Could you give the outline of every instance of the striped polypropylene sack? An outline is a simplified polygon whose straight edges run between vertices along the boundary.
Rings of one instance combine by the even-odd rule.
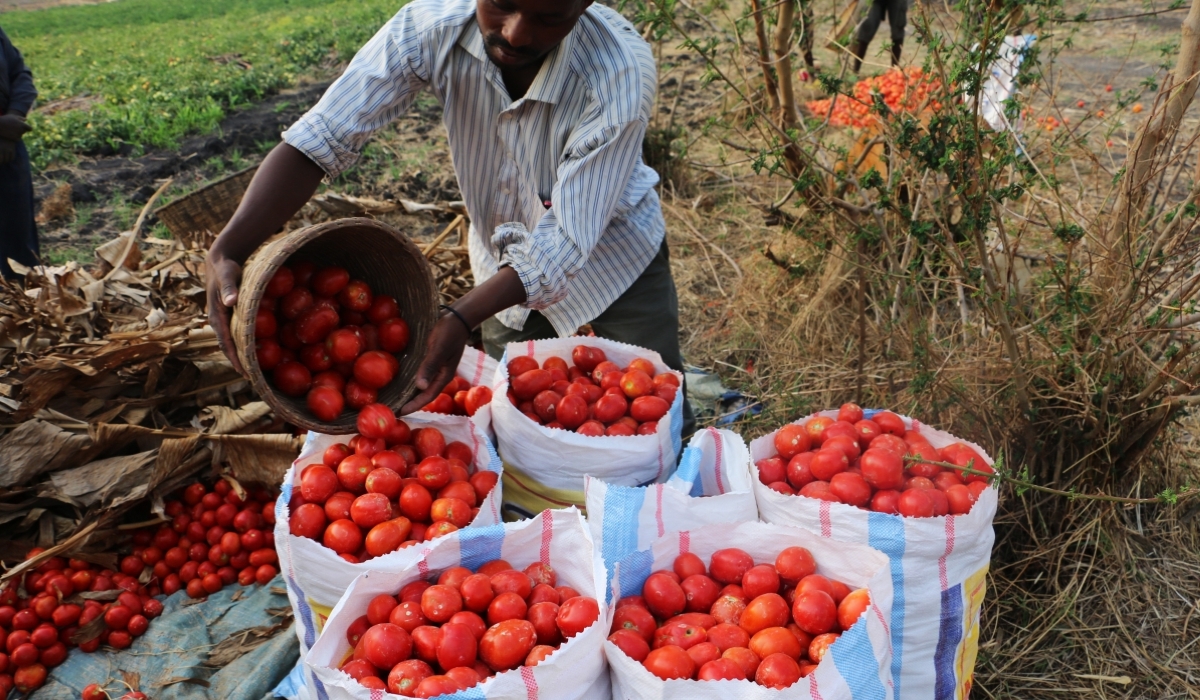
[[[679,391],[667,414],[659,421],[654,435],[586,437],[569,430],[547,428],[532,421],[506,398],[509,386],[507,361],[521,354],[541,362],[556,355],[570,363],[574,347],[582,344],[602,349],[609,360],[624,368],[637,357],[649,360],[659,373],[672,371],[682,381],[682,375],[669,369],[655,352],[610,340],[572,337],[509,344],[495,376],[493,387],[492,417],[499,453],[506,466],[506,488],[505,515],[526,516],[541,511],[527,506],[532,503],[549,507],[584,504],[584,477],[590,475],[615,485],[636,486],[665,481],[672,471],[681,448],[683,390]]]
[[[472,347],[466,346],[456,370],[456,376],[464,379],[469,382],[471,386],[484,386],[491,387],[498,365],[496,360]],[[490,403],[480,407],[470,419],[493,443],[495,438],[492,426],[492,412]],[[422,416],[439,415],[423,411],[419,411],[411,415]]]
[[[690,530],[710,524],[751,522],[757,520],[758,514],[749,471],[749,452],[742,438],[732,431],[707,428],[696,433],[684,450],[677,470],[667,482],[643,487],[616,486],[589,476],[585,482],[589,526],[606,573],[606,582],[611,580],[615,563],[636,551],[648,548],[652,542],[670,531]]]
[[[761,518],[767,522],[799,526],[810,529],[835,542],[860,543],[874,547],[888,556],[895,599],[889,622],[892,638],[892,675],[897,699],[965,700],[970,692],[978,646],[980,612],[986,589],[986,579],[994,537],[992,523],[997,507],[997,491],[989,486],[966,515],[918,518],[871,512],[838,503],[781,494],[760,483],[756,466],[751,467]],[[961,441],[950,434],[930,428],[908,417],[902,417],[910,430],[918,431],[937,448]],[[753,440],[750,447],[752,463],[774,455],[773,434]],[[991,464],[992,460],[980,446],[964,441],[976,450]],[[835,410],[817,414],[836,418]],[[867,410],[868,417],[878,412]]]
[[[349,436],[322,435],[310,432],[300,455],[285,475],[276,504],[275,540],[281,568],[296,622],[295,626],[302,654],[312,647],[320,635],[331,610],[354,579],[365,571],[402,571],[420,559],[427,545],[408,547],[360,564],[350,564],[315,540],[291,535],[289,529],[289,503],[294,488],[298,488],[300,472],[309,464],[320,463],[324,452],[330,445],[348,442]],[[403,420],[412,428],[434,427],[442,432],[447,442],[458,441],[470,446],[474,455],[473,470],[501,472],[502,466],[493,446],[480,428],[466,417],[425,413],[406,416]],[[502,484],[498,484],[480,506],[479,513],[468,528],[483,527],[499,523]],[[306,670],[301,698],[309,700],[325,700],[329,697],[325,687]]]
[[[354,620],[365,614],[371,598],[381,594],[395,595],[405,585],[417,580],[431,580],[448,568],[462,566],[474,570],[486,562],[502,558],[519,570],[537,562],[548,564],[556,571],[558,584],[569,586],[600,601],[600,621],[562,644],[553,654],[533,668],[524,666],[494,676],[486,682],[456,694],[439,696],[446,700],[601,700],[611,697],[602,648],[608,628],[604,622],[607,614],[592,564],[592,541],[578,509],[545,511],[534,518],[514,524],[460,530],[423,547],[418,560],[400,571],[368,572],[355,579],[331,614],[324,634],[304,658],[305,667],[317,677],[331,700],[382,700],[384,691],[368,690],[337,668],[351,651],[345,633]]]
[[[708,563],[716,550],[737,547],[747,552],[757,564],[774,563],[780,551],[791,546],[803,546],[813,554],[818,573],[847,584],[851,589],[867,588],[871,601],[864,615],[832,645],[814,672],[784,690],[770,689],[749,681],[724,681],[660,680],[610,642],[604,643],[611,670],[614,697],[618,700],[744,700],[891,700],[889,620],[892,608],[892,588],[888,560],[881,552],[864,545],[836,543],[803,528],[752,522],[737,525],[719,524],[688,531],[670,532],[654,541],[648,549],[639,551],[616,563],[612,598],[641,594],[643,584],[653,570],[670,570],[676,557],[690,551]],[[608,611],[610,626],[613,610]]]

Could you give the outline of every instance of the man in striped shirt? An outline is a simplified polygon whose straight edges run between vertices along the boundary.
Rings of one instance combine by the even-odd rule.
[[[444,313],[434,330],[416,383],[420,392],[402,411],[407,414],[429,402],[452,377],[471,330],[481,325],[487,351],[498,356],[505,343],[573,334],[588,323],[599,336],[656,350],[670,367],[682,371],[676,293],[670,271],[656,174],[641,161],[641,144],[654,102],[658,78],[650,48],[619,14],[590,0],[413,0],[366,44],[318,104],[283,135],[283,140],[262,163],[236,214],[211,248],[207,264],[210,318],[227,355],[237,363],[228,334],[228,308],[235,303],[242,262],[308,200],[323,176],[334,177],[352,165],[370,136],[402,114],[420,89],[429,89],[442,105],[453,163],[472,223],[469,251],[477,286]],[[693,427],[685,400],[685,436]]]

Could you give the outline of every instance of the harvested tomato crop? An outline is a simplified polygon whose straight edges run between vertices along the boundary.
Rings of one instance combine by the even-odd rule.
[[[850,590],[848,586],[818,574],[811,552],[797,545],[782,550],[775,561],[756,564],[747,552],[733,548],[714,551],[707,568],[695,554],[682,554],[675,561],[671,571],[655,571],[647,578],[640,596],[630,596],[617,601],[609,640],[661,680],[751,680],[770,688],[785,688],[813,672],[831,645],[860,618],[871,603],[867,589]],[[697,606],[699,590],[711,590],[717,592]],[[679,571],[689,574],[681,582]]]
[[[478,508],[497,483],[498,474],[488,471],[473,471],[474,453],[464,442],[448,442],[436,427],[413,429],[404,421],[386,420],[392,414],[380,412],[371,427],[373,438],[360,434],[326,449],[320,462],[311,463],[299,469],[299,481],[289,504],[289,530],[292,535],[316,540],[350,563],[359,563],[467,526],[476,516]],[[365,408],[362,416],[372,415]]]
[[[550,566],[537,563],[519,571],[503,560],[493,560],[473,571],[462,567],[453,567],[426,581],[416,580],[392,594],[379,595],[370,601],[367,614],[354,622],[346,634],[353,651],[339,667],[366,688],[386,688],[389,692],[409,697],[429,697],[466,690],[501,672],[542,663],[564,643],[598,622],[599,602],[565,588],[553,588],[557,576]]]
[[[816,118],[823,119],[827,118],[832,126],[868,127],[879,121],[874,107],[877,94],[893,113],[906,112],[915,113],[925,110],[937,111],[942,107],[934,98],[941,86],[941,81],[935,77],[927,75],[918,66],[906,69],[893,68],[879,75],[858,81],[850,94],[807,102],[806,107]]]
[[[961,441],[936,449],[919,431],[909,431],[900,416],[887,410],[873,413],[868,419],[857,405],[843,405],[836,420],[823,415],[811,418],[802,425],[788,425],[778,431],[773,441],[778,454],[756,462],[760,482],[779,493],[842,503],[867,510],[912,518],[967,514],[987,486],[993,470],[978,451]],[[975,474],[943,465],[951,465],[985,473]]]

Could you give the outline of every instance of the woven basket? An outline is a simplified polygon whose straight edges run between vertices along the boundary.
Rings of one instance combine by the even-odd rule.
[[[155,214],[167,227],[175,238],[183,242],[186,247],[208,249],[213,241],[233,215],[245,193],[257,169],[256,165],[205,186],[200,189],[155,210]]]
[[[409,324],[410,338],[406,350],[398,356],[399,368],[392,382],[378,391],[378,401],[397,410],[414,394],[416,373],[437,317],[438,292],[426,257],[406,235],[386,224],[367,218],[350,218],[316,225],[279,236],[261,247],[247,262],[232,322],[232,333],[239,359],[257,393],[283,418],[294,425],[323,434],[348,434],[356,432],[357,413],[349,408],[333,423],[317,421],[306,408],[305,397],[290,397],[276,392],[266,379],[257,361],[254,322],[267,283],[281,266],[290,262],[309,261],[319,266],[340,265],[349,270],[352,279],[367,281],[374,293],[392,296],[398,303],[402,318]]]

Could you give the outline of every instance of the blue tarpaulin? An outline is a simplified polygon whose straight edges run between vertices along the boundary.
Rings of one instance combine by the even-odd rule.
[[[163,615],[152,621],[148,631],[127,650],[85,653],[73,648],[64,664],[51,670],[46,685],[31,696],[31,700],[78,700],[83,687],[100,682],[114,699],[128,691],[122,683],[122,671],[140,675],[140,690],[156,700],[262,700],[294,668],[299,654],[297,637],[290,621],[290,607],[280,576],[266,586],[229,586],[194,605],[183,590],[165,599]],[[221,668],[204,666],[211,650],[232,635],[253,628],[267,628],[284,625],[258,647],[248,651]],[[184,678],[204,680],[209,686],[179,681]],[[240,600],[233,599],[240,592]]]

